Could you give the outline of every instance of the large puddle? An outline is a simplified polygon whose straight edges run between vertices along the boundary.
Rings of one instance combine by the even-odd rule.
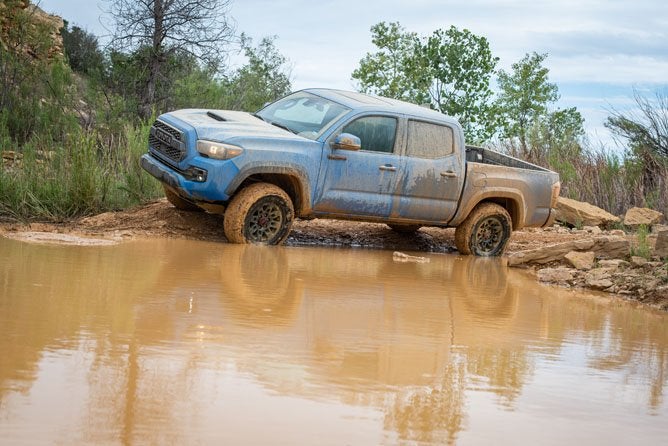
[[[308,248],[249,247],[175,240],[135,241],[113,246],[60,246],[31,244],[0,238],[0,444],[394,445],[491,444],[664,444],[668,435],[668,404],[664,390],[668,381],[668,316],[603,298],[541,286],[526,274],[505,268],[498,261],[429,254],[430,263],[395,263],[391,252]]]

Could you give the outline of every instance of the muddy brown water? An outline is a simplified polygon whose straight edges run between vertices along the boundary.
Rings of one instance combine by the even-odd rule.
[[[62,246],[33,244],[0,238],[0,444],[237,444],[241,445],[642,444],[663,444],[668,436],[668,316],[601,297],[542,286],[524,272],[506,269],[499,261],[429,253],[430,263],[396,263],[391,252],[342,249],[251,247],[178,240],[132,241],[113,246]]]

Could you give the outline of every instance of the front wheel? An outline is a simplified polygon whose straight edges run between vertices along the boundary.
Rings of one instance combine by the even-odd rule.
[[[496,203],[482,203],[475,207],[464,221],[455,230],[455,244],[460,254],[482,256],[502,256],[512,231],[511,217],[505,209]]]
[[[252,244],[275,245],[282,244],[289,234],[294,216],[294,210],[292,202],[287,193],[277,186],[267,183],[256,183],[246,187],[236,194],[225,211],[224,220],[224,233],[230,242],[241,244]]]

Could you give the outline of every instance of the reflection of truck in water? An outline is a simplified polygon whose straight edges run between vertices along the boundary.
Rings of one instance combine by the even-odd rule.
[[[490,150],[465,145],[462,129],[456,121],[432,110],[395,100],[336,90],[311,89],[297,92],[268,105],[255,114],[233,111],[181,110],[161,115],[151,128],[148,153],[141,159],[142,167],[162,182],[168,199],[178,208],[188,210],[206,210],[225,214],[224,229],[228,240],[237,243],[279,244],[287,238],[294,218],[333,218],[386,223],[397,232],[415,232],[422,226],[456,227],[455,243],[460,253],[486,256],[501,255],[513,229],[550,225],[560,186],[558,175],[548,170]]]

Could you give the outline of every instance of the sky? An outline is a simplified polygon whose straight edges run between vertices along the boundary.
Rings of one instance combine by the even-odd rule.
[[[471,0],[232,0],[228,14],[235,20],[237,33],[244,32],[257,42],[264,36],[276,36],[275,46],[291,61],[293,90],[312,87],[356,89],[351,74],[365,54],[375,50],[371,40],[370,27],[381,21],[399,22],[408,30],[425,36],[440,28],[447,29],[452,25],[488,39],[493,54],[500,59],[498,67],[507,71],[528,52],[549,53],[544,65],[550,70],[549,80],[557,85],[561,95],[557,107],[576,107],[585,118],[585,125],[592,143],[612,144],[612,137],[602,124],[612,109],[633,114],[633,91],[652,97],[657,92],[668,93],[668,3],[664,0]],[[108,33],[102,24],[110,22],[104,15],[106,2],[98,0],[35,0],[46,11],[57,15],[101,37]]]

